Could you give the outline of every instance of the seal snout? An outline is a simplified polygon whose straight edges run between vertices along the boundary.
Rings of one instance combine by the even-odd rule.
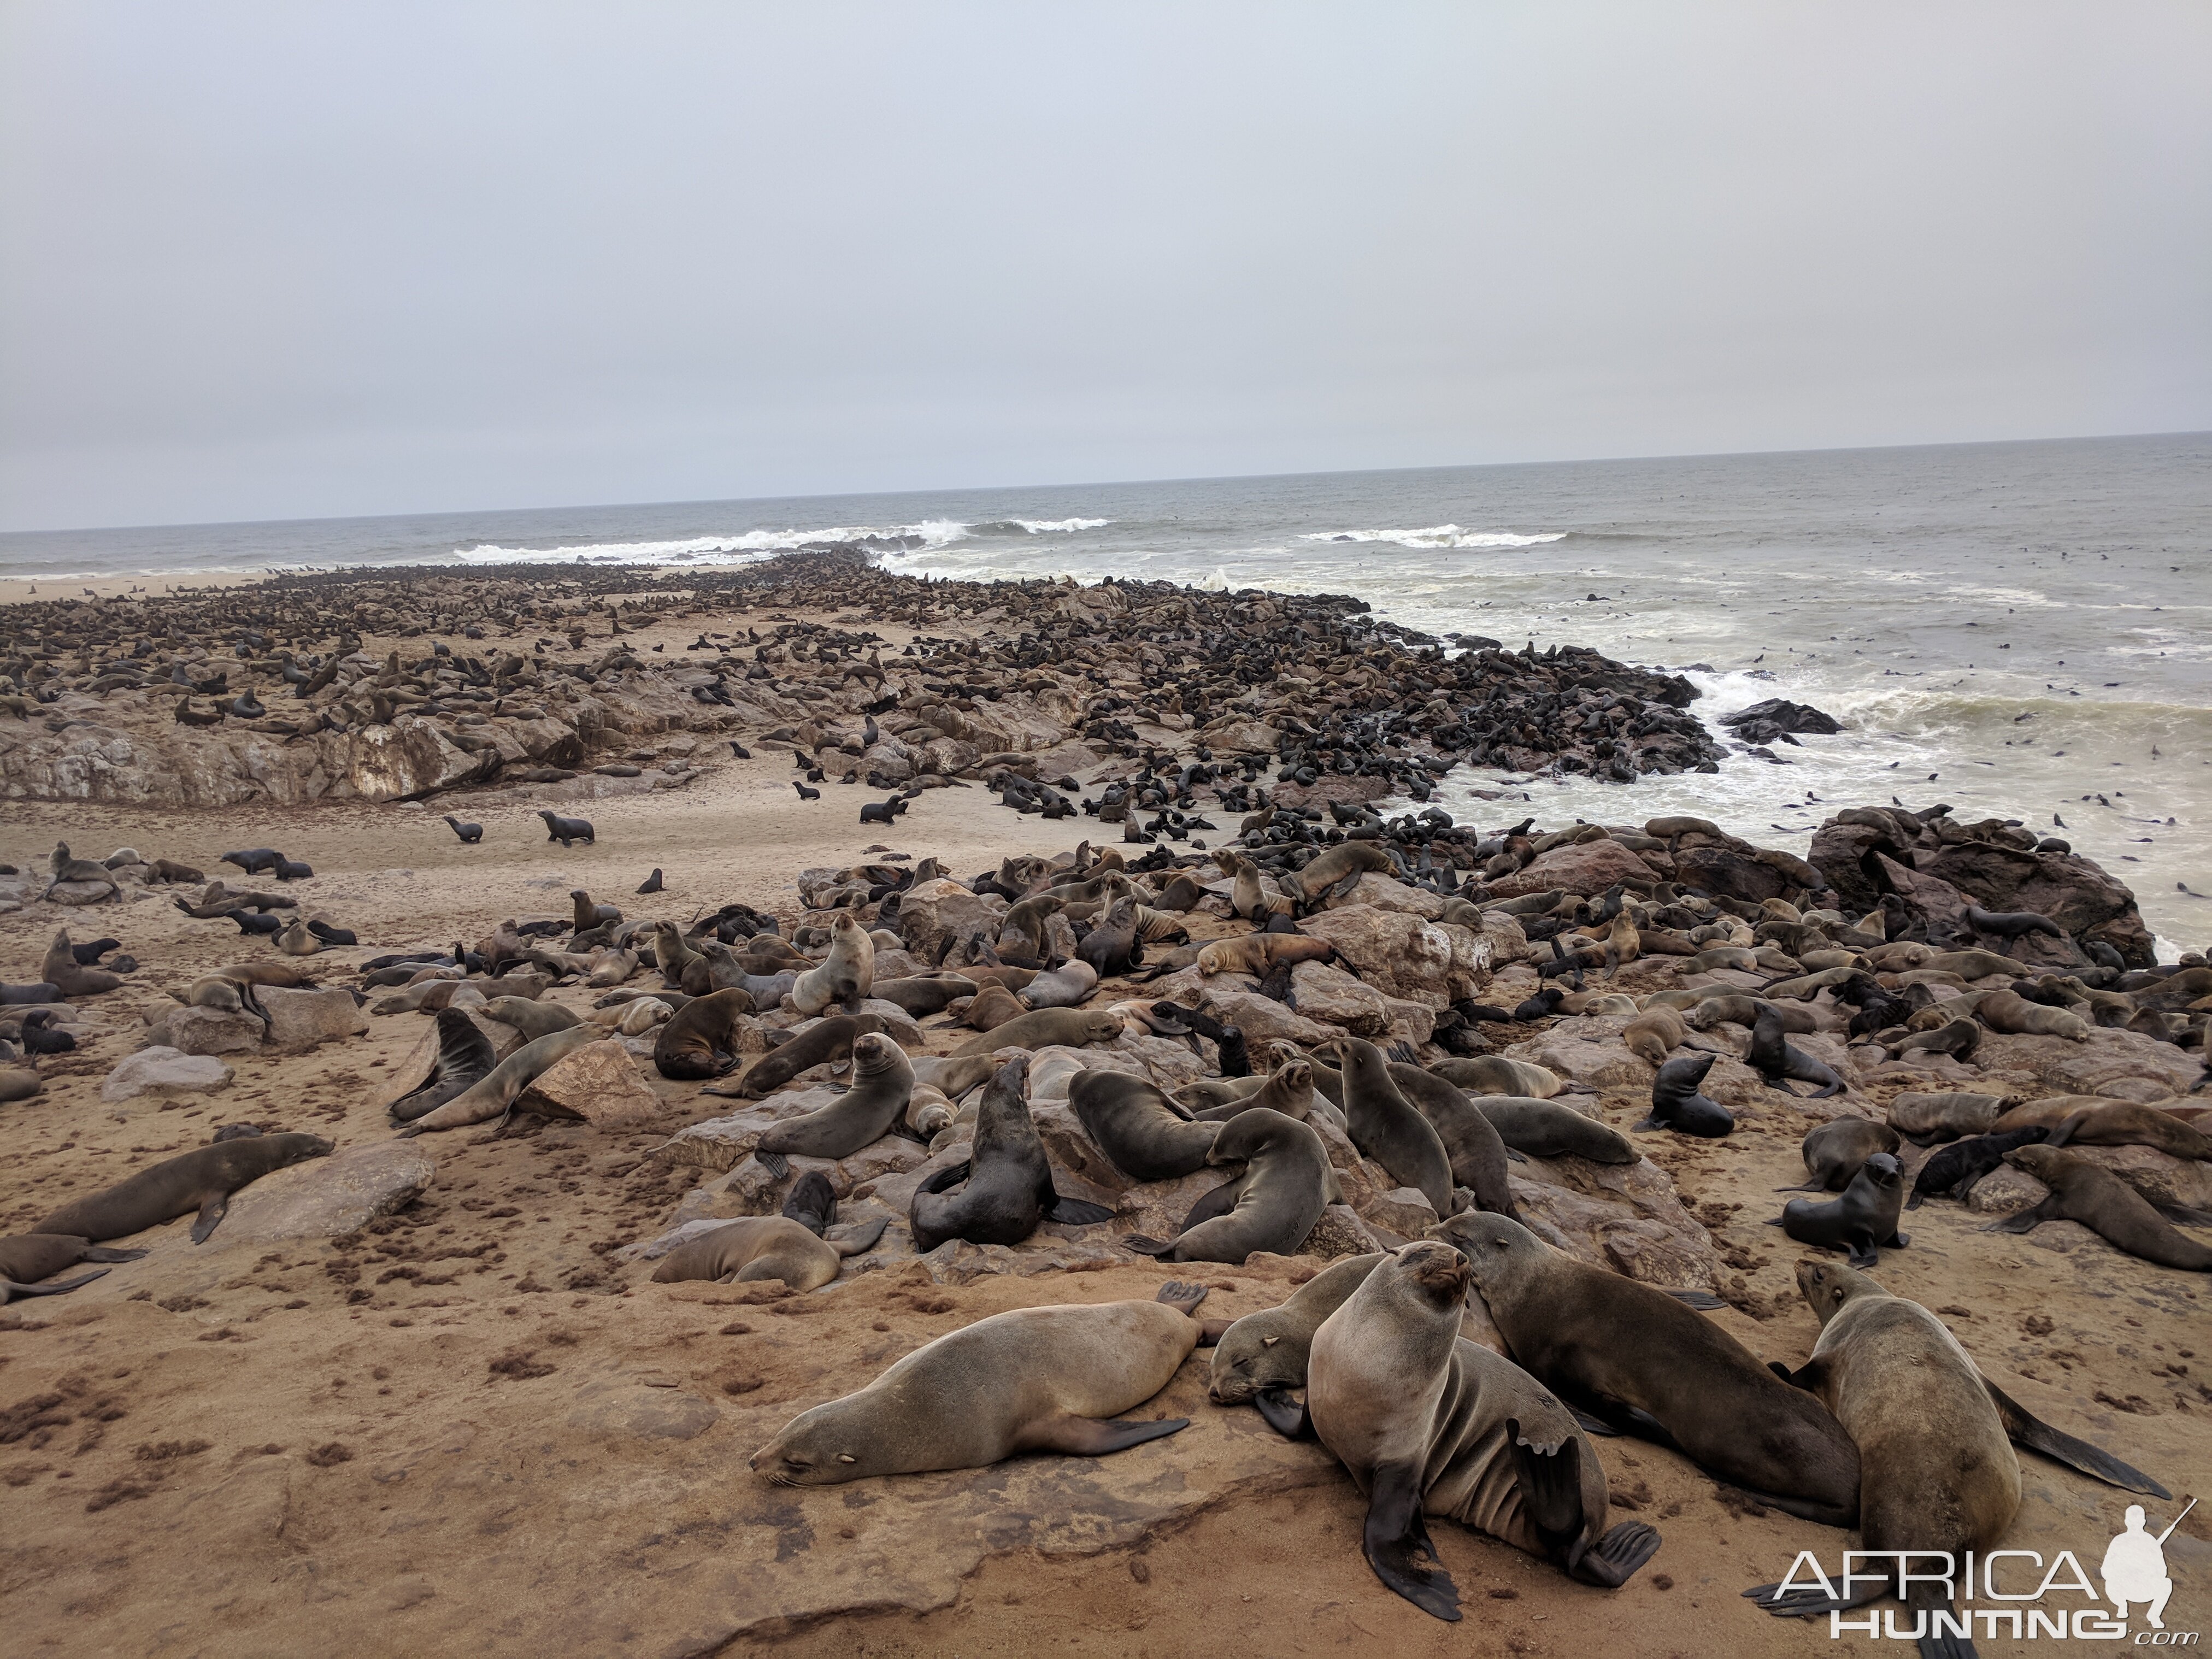
[[[1423,1291],[1440,1303],[1463,1300],[1472,1277],[1470,1267],[1460,1252],[1449,1243],[1439,1241],[1421,1241],[1406,1246],[1400,1258],[1413,1282]]]

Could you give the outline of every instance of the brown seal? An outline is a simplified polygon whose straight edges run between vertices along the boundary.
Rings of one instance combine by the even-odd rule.
[[[498,1063],[490,1042],[467,1012],[450,1007],[440,1010],[435,1018],[436,1048],[428,1072],[389,1106],[390,1114],[396,1121],[407,1122],[426,1115],[486,1079]]]
[[[313,1158],[326,1156],[335,1149],[333,1141],[307,1133],[275,1133],[228,1139],[155,1164],[98,1194],[73,1201],[46,1218],[32,1230],[98,1242],[126,1237],[189,1212],[198,1212],[191,1233],[193,1243],[204,1243],[222,1218],[231,1194],[264,1175]]]
[[[704,1081],[726,1073],[739,1063],[739,1036],[755,1011],[754,1000],[747,991],[733,988],[690,1000],[660,1027],[654,1050],[654,1065],[663,1077],[674,1080]]]
[[[988,1317],[939,1338],[896,1362],[866,1388],[800,1413],[750,1459],[756,1474],[778,1486],[824,1485],[877,1475],[984,1467],[1028,1451],[1100,1456],[1173,1433],[1188,1425],[1187,1418],[1139,1422],[1115,1420],[1164,1389],[1198,1342],[1202,1329],[1194,1314],[1206,1290],[1170,1282],[1156,1300],[1023,1308]]]
[[[1121,1018],[1108,1012],[1056,1007],[1024,1013],[969,1041],[953,1051],[955,1057],[992,1053],[1008,1048],[1031,1049],[1050,1046],[1078,1047],[1115,1040],[1125,1030]]]
[[[1229,971],[1263,977],[1278,963],[1296,963],[1307,961],[1327,961],[1335,955],[1335,947],[1328,940],[1296,933],[1255,933],[1234,939],[1217,940],[1200,948],[1196,961],[1201,975],[1210,976]]]
[[[848,1058],[853,1041],[860,1035],[885,1030],[884,1017],[874,1014],[836,1016],[815,1021],[755,1060],[736,1082],[735,1093],[744,1097],[762,1098],[813,1066]],[[732,1093],[730,1084],[716,1085],[714,1092]]]
[[[1164,1242],[1133,1232],[1120,1242],[1133,1250],[1179,1261],[1212,1261],[1241,1264],[1256,1250],[1286,1255],[1297,1251],[1339,1189],[1324,1144],[1309,1125],[1264,1109],[1248,1109],[1222,1126],[1206,1161],[1215,1165],[1243,1162],[1243,1172],[1210,1191],[1194,1206],[1175,1239]]]
[[[849,912],[842,912],[832,924],[832,939],[828,955],[819,965],[800,974],[788,997],[793,1007],[804,1015],[812,1018],[836,1002],[848,1014],[857,1013],[872,988],[875,946],[871,935]]]
[[[1310,1116],[1316,1107],[1315,1073],[1312,1064],[1299,1056],[1285,1060],[1263,1078],[1218,1080],[1217,1084],[1194,1085],[1179,1093],[1178,1103],[1190,1109],[1193,1119],[1201,1122],[1226,1122],[1249,1108],[1263,1108],[1304,1122]],[[1181,1097],[1202,1091],[1220,1094],[1218,1103],[1200,1109]]]
[[[1636,1163],[1639,1155],[1627,1138],[1608,1126],[1554,1101],[1508,1095],[1469,1097],[1473,1104],[1495,1127],[1506,1147],[1532,1158],[1580,1157],[1596,1163],[1619,1165]]]
[[[1727,1333],[1667,1292],[1572,1260],[1505,1217],[1469,1212],[1440,1224],[1431,1234],[1451,1243],[1469,1260],[1476,1288],[1519,1364],[1574,1406],[1628,1425],[1653,1420],[1693,1462],[1789,1514],[1843,1528],[1856,1520],[1859,1475],[1856,1451],[1841,1426],[1820,1404],[1781,1382]]]
[[[827,1108],[775,1124],[759,1138],[755,1153],[789,1154],[834,1160],[848,1157],[884,1136],[903,1116],[915,1084],[914,1070],[902,1049],[886,1035],[870,1032],[853,1041],[853,1087]],[[772,1174],[781,1174],[763,1158]]]
[[[875,998],[890,1002],[916,1019],[942,1012],[951,1002],[975,996],[980,988],[977,982],[955,972],[937,973],[876,981],[872,994]]]
[[[123,987],[127,981],[119,975],[102,969],[82,966],[76,963],[66,927],[57,932],[42,963],[40,980],[55,984],[66,999],[103,994]]]
[[[1103,1067],[1079,1073],[1070,1082],[1066,1097],[1088,1136],[1115,1167],[1139,1182],[1176,1179],[1204,1168],[1220,1129],[1218,1124],[1196,1122],[1146,1079]]]
[[[2212,1137],[2159,1106],[2092,1096],[2061,1096],[2033,1100],[2003,1111],[1991,1127],[1996,1133],[2039,1126],[2053,1132],[2045,1145],[2142,1145],[2180,1158],[2212,1160]]]
[[[1439,1241],[1414,1242],[1381,1262],[1314,1334],[1309,1365],[1307,1413],[1316,1437],[1344,1463],[1369,1501],[1363,1544],[1369,1564],[1386,1586],[1441,1620],[1460,1619],[1457,1592],[1448,1573],[1420,1565],[1418,1556],[1437,1557],[1423,1516],[1443,1516],[1558,1565],[1574,1578],[1616,1589],[1656,1552],[1662,1540],[1652,1527],[1630,1521],[1606,1531],[1609,1488],[1596,1452],[1567,1407],[1518,1365],[1459,1336],[1472,1273],[1459,1251]]]
[[[996,984],[985,986],[974,994],[968,1007],[958,1017],[958,1024],[979,1031],[988,1032],[1018,1018],[1030,1010],[1015,994]]]
[[[1303,1410],[1290,1399],[1289,1391],[1305,1387],[1312,1335],[1387,1255],[1371,1253],[1337,1260],[1298,1288],[1285,1303],[1237,1320],[1218,1337],[1211,1362],[1208,1395],[1218,1404],[1231,1407],[1251,1401],[1271,1425],[1286,1435],[1296,1433]]]
[[[82,1261],[111,1263],[135,1261],[149,1254],[144,1250],[114,1250],[98,1246],[80,1237],[38,1233],[0,1238],[0,1307],[18,1296],[64,1295],[106,1274],[106,1267],[56,1285],[39,1283],[63,1269]]]
[[[580,1048],[603,1038],[603,1033],[595,1026],[581,1024],[524,1043],[477,1084],[399,1130],[402,1138],[466,1126],[495,1118],[504,1118],[523,1091],[547,1070]]]
[[[1887,1123],[1906,1138],[1921,1146],[1990,1133],[2007,1103],[2002,1097],[1976,1093],[1906,1091],[1893,1097],[1887,1110]]]
[[[2076,1042],[2087,1042],[2092,1027],[2087,1020],[2071,1012],[2031,1002],[2009,989],[1998,989],[1981,996],[1975,1004],[1975,1017],[1994,1031],[2008,1034],[2049,1035]]]
[[[1868,1158],[1878,1152],[1896,1153],[1902,1141],[1895,1128],[1856,1116],[1844,1116],[1818,1126],[1808,1133],[1801,1145],[1801,1156],[1812,1180],[1804,1185],[1779,1189],[1783,1191],[1841,1191],[1850,1182]]]
[[[1984,1231],[2024,1234],[2046,1220],[2074,1220],[2084,1224],[2124,1252],[2159,1265],[2188,1271],[2212,1272],[2212,1248],[2182,1235],[2152,1203],[2108,1171],[2084,1159],[2044,1146],[2026,1146],[2005,1153],[2005,1160],[2051,1188],[2045,1199],[2029,1209],[1985,1227]],[[2197,1225],[2212,1225],[2212,1214],[2166,1206],[2166,1212]]]
[[[1385,1069],[1400,1092],[1428,1121],[1446,1152],[1454,1183],[1473,1192],[1477,1208],[1518,1217],[1510,1190],[1508,1150],[1496,1127],[1474,1100],[1457,1087],[1415,1066],[1390,1061]]]
[[[1372,1043],[1346,1036],[1331,1045],[1342,1074],[1347,1135],[1364,1155],[1380,1164],[1394,1180],[1421,1192],[1439,1219],[1453,1213],[1453,1170],[1442,1140],[1426,1117],[1407,1100],[1392,1079],[1387,1062]]]
[[[1663,1065],[1674,1048],[1681,1045],[1687,1035],[1682,1014],[1669,1007],[1659,1006],[1646,1010],[1623,1029],[1622,1040],[1630,1051],[1655,1067]]]
[[[994,1075],[980,1103],[969,1159],[936,1172],[919,1185],[910,1203],[909,1224],[917,1250],[925,1253],[951,1238],[961,1237],[980,1244],[1018,1244],[1047,1218],[1066,1224],[1084,1225],[1109,1220],[1114,1212],[1099,1206],[1064,1197],[1055,1190],[1051,1166],[1026,1101],[1028,1055],[1014,1057]]]
[[[740,1283],[776,1279],[797,1292],[811,1291],[835,1279],[845,1258],[863,1254],[873,1247],[887,1224],[887,1218],[878,1216],[836,1242],[821,1237],[797,1219],[780,1215],[740,1218],[695,1238],[671,1251],[653,1275],[654,1283],[698,1280]]]
[[[1561,1093],[1565,1085],[1556,1073],[1540,1065],[1496,1054],[1446,1059],[1429,1069],[1470,1095],[1506,1095],[1549,1099]]]
[[[1329,896],[1340,896],[1349,893],[1364,873],[1375,872],[1395,877],[1401,873],[1397,861],[1376,842],[1348,840],[1316,856],[1296,872],[1287,872],[1279,878],[1282,887],[1309,906]]]

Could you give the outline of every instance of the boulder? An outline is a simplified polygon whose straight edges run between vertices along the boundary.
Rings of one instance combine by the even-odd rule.
[[[920,961],[935,963],[949,943],[963,940],[978,933],[995,940],[1007,903],[995,895],[976,895],[955,880],[941,878],[917,884],[900,896],[899,931],[908,950]]]
[[[302,1052],[325,1042],[342,1040],[368,1030],[369,1019],[364,1009],[354,1000],[352,993],[341,986],[318,989],[295,989],[258,987],[254,996],[268,1016],[267,1045],[286,1053]]]
[[[2200,1160],[2179,1158],[2150,1147],[2132,1145],[2114,1146],[2070,1145],[2064,1150],[2106,1169],[2154,1204],[2212,1212],[2212,1164]]]
[[[101,1084],[101,1099],[115,1103],[148,1094],[163,1096],[216,1092],[228,1085],[234,1076],[233,1067],[211,1055],[186,1054],[173,1047],[155,1046],[141,1050],[123,1059]]]
[[[1372,906],[1353,906],[1324,912],[1306,921],[1304,931],[1333,943],[1343,960],[1368,985],[1386,994],[1437,1009],[1473,994],[1476,983],[1469,953],[1475,950],[1476,935],[1466,928],[1450,930],[1410,913],[1383,910]]]
[[[1792,884],[1784,874],[1748,851],[1718,846],[1682,846],[1674,853],[1674,879],[1681,886],[1756,904],[1768,898],[1779,898]]]
[[[616,1041],[592,1042],[568,1054],[538,1078],[517,1101],[517,1109],[583,1121],[602,1129],[630,1128],[659,1115],[659,1100],[640,1075],[627,1050]]]
[[[1877,853],[1874,856],[1875,864],[1887,892],[1895,894],[1904,903],[1911,917],[1924,924],[1929,939],[1954,939],[1972,937],[1964,918],[1968,901],[1948,882]]]
[[[1447,902],[1440,896],[1372,871],[1362,872],[1352,891],[1340,897],[1331,896],[1323,908],[1332,909],[1364,905],[1384,910],[1410,913],[1427,921],[1437,921],[1443,915]]]
[[[42,895],[49,902],[70,907],[82,907],[94,905],[121,897],[120,890],[112,883],[101,881],[54,882]]]
[[[679,1131],[657,1154],[672,1162],[717,1171],[728,1171],[748,1156],[767,1129],[781,1121],[827,1107],[839,1098],[842,1091],[824,1087],[781,1092],[733,1113],[696,1122]]]
[[[1654,878],[1651,868],[1630,849],[1608,838],[1559,846],[1538,856],[1528,866],[1486,886],[1486,897],[1505,900],[1556,889],[1585,897],[1601,895],[1617,883],[1632,883],[1647,888]]]
[[[164,1013],[149,1027],[148,1040],[155,1046],[166,1046],[188,1055],[209,1055],[253,1052],[262,1046],[264,1029],[261,1020],[242,1012],[180,1006]]]
[[[1984,1031],[1972,1061],[1987,1078],[2024,1086],[2039,1085],[2039,1093],[2096,1095],[2152,1103],[2186,1093],[2204,1073],[2197,1055],[2136,1031],[2093,1027],[2086,1042],[2078,1043],[2055,1036]]]
[[[1356,1212],[1345,1204],[1331,1204],[1299,1248],[1297,1255],[1326,1260],[1373,1253],[1383,1247]]]
[[[1983,1213],[2002,1216],[2013,1214],[2039,1204],[2050,1193],[2045,1185],[2015,1167],[2002,1165],[1976,1183],[1967,1199],[1967,1208]]]
[[[436,1166],[420,1140],[390,1140],[350,1148],[270,1173],[236,1193],[212,1242],[236,1247],[344,1235],[405,1206],[433,1182]]]
[[[1237,1027],[1252,1047],[1279,1039],[1308,1048],[1332,1041],[1340,1034],[1336,1029],[1306,1018],[1280,1003],[1249,988],[1250,981],[1244,981],[1244,988],[1235,988],[1224,975],[1199,994],[1198,1006],[1220,1023]]]
[[[1364,1220],[1387,1229],[1408,1241],[1420,1239],[1438,1219],[1426,1197],[1419,1189],[1400,1186],[1374,1196],[1359,1213]]]
[[[2000,911],[2032,911],[2046,915],[2072,935],[2098,939],[2113,945],[2132,966],[2148,966],[2154,959],[2151,936],[2143,924],[2128,886],[2079,854],[2039,852],[1978,839],[1951,842],[1923,864],[1923,871],[1970,897],[1982,908]],[[2077,959],[2069,945],[2033,934],[2029,942],[2045,948],[2045,959],[2062,963]]]
[[[1570,1156],[1514,1164],[1509,1178],[1516,1201],[1531,1230],[1577,1258],[1657,1286],[1718,1291],[1723,1281],[1722,1263],[1709,1236],[1682,1206],[1667,1174],[1646,1158],[1627,1165],[1607,1165]]]
[[[1355,1036],[1372,1039],[1385,1036],[1392,1024],[1385,999],[1379,991],[1334,966],[1314,961],[1297,963],[1291,972],[1295,1010],[1304,1017],[1341,1028]]]
[[[1832,820],[1815,831],[1808,859],[1820,872],[1844,908],[1855,917],[1878,905],[1884,893],[1890,890],[1876,860],[1876,854],[1899,862],[1910,858],[1906,845],[1887,830],[1871,824],[1848,824]]]

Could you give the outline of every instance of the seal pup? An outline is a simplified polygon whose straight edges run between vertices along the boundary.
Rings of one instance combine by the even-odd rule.
[[[690,1000],[660,1028],[653,1054],[654,1066],[663,1077],[674,1080],[704,1081],[725,1074],[739,1065],[739,1034],[750,1022],[756,1007],[750,994],[740,988],[729,988]]]
[[[1699,1086],[1718,1057],[1708,1053],[1673,1058],[1660,1068],[1654,1082],[1650,1113],[1631,1127],[1642,1133],[1668,1127],[1702,1138],[1717,1139],[1728,1135],[1734,1127],[1734,1118],[1729,1109],[1699,1092]]]
[[[818,1237],[825,1235],[828,1227],[836,1219],[836,1200],[835,1191],[827,1176],[820,1171],[806,1171],[793,1183],[787,1194],[780,1213],[799,1222]]]
[[[1802,1080],[1820,1085],[1808,1098],[1823,1098],[1844,1092],[1848,1085],[1832,1068],[1787,1042],[1779,1012],[1771,1008],[1761,1011],[1753,1027],[1746,1063],[1760,1074],[1769,1088],[1783,1089],[1784,1080]],[[1795,1091],[1783,1090],[1794,1096]]]
[[[547,824],[549,842],[559,842],[566,850],[576,840],[595,845],[595,831],[588,820],[567,817],[541,808],[536,814]]]
[[[903,1050],[887,1036],[871,1032],[854,1038],[852,1047],[854,1086],[829,1107],[772,1125],[758,1139],[754,1153],[774,1176],[785,1171],[774,1166],[789,1154],[833,1160],[846,1158],[878,1140],[902,1121],[915,1084],[914,1070]]]
[[[276,1133],[226,1139],[152,1164],[101,1192],[74,1201],[54,1212],[30,1230],[99,1242],[129,1236],[184,1214],[197,1212],[190,1235],[194,1244],[203,1243],[222,1221],[233,1192],[273,1171],[335,1151],[335,1142],[308,1133]]]
[[[924,1254],[949,1239],[960,1237],[979,1244],[1018,1244],[1030,1236],[1044,1218],[1075,1226],[1111,1220],[1114,1212],[1100,1206],[1063,1197],[1054,1188],[1051,1165],[1025,1100],[1029,1057],[1022,1054],[1009,1060],[992,1079],[981,1100],[970,1154],[966,1161],[936,1172],[917,1188],[911,1202],[909,1221],[917,1251]]]
[[[874,940],[849,912],[841,912],[831,926],[832,939],[828,955],[820,964],[799,975],[788,996],[792,1007],[810,1018],[820,1014],[833,1002],[840,1004],[847,1014],[856,1014],[873,986]]]
[[[1309,1367],[1307,1413],[1316,1437],[1345,1464],[1370,1504],[1362,1542],[1370,1565],[1386,1586],[1440,1620],[1459,1620],[1458,1594],[1449,1574],[1419,1563],[1437,1556],[1422,1516],[1444,1516],[1563,1567],[1572,1577],[1616,1589],[1658,1550],[1656,1529],[1632,1521],[1604,1532],[1609,1495],[1602,1465],[1569,1409],[1513,1362],[1459,1337],[1472,1273],[1460,1252],[1439,1240],[1413,1243],[1378,1263],[1313,1335]]]
[[[1374,1045],[1357,1037],[1340,1037],[1330,1045],[1341,1070],[1347,1135],[1364,1155],[1376,1160],[1396,1182],[1420,1191],[1439,1219],[1452,1213],[1454,1178],[1450,1160],[1433,1125],[1405,1097],[1393,1080],[1386,1061]]]
[[[143,1249],[117,1250],[98,1246],[81,1237],[35,1233],[0,1239],[0,1307],[19,1296],[44,1296],[64,1294],[83,1286],[110,1271],[105,1267],[58,1284],[40,1283],[64,1268],[82,1261],[116,1263],[139,1260],[149,1252]]]
[[[1910,1238],[1896,1230],[1905,1194],[1900,1164],[1893,1155],[1880,1152],[1866,1158],[1838,1200],[1825,1203],[1799,1198],[1787,1204],[1781,1217],[1769,1221],[1801,1243],[1847,1249],[1850,1266],[1867,1269],[1880,1264],[1879,1247],[1905,1248]]]
[[[2003,1164],[2005,1153],[2024,1146],[2043,1144],[2050,1131],[2041,1127],[2033,1127],[1960,1140],[1942,1147],[1921,1165],[1905,1207],[1917,1208],[1927,1197],[1950,1198],[1964,1203],[1978,1182]]]
[[[445,815],[443,819],[463,843],[473,845],[481,842],[483,834],[482,823],[463,821],[452,815]]]
[[[427,1077],[393,1103],[388,1110],[394,1121],[410,1122],[446,1103],[489,1076],[497,1061],[490,1042],[467,1012],[448,1006],[438,1012],[435,1018],[436,1053]]]
[[[648,877],[635,890],[640,895],[644,895],[660,892],[664,890],[663,873],[659,867],[654,867]]]
[[[1519,1364],[1573,1406],[1674,1445],[1701,1467],[1788,1513],[1829,1525],[1848,1527],[1856,1519],[1858,1455],[1846,1432],[1819,1403],[1779,1380],[1723,1329],[1670,1294],[1556,1252],[1520,1224],[1503,1217],[1468,1212],[1430,1230],[1468,1257],[1476,1288]]]
[[[888,1218],[877,1216],[836,1241],[821,1237],[797,1218],[780,1215],[740,1218],[695,1238],[671,1251],[651,1277],[657,1283],[696,1280],[743,1283],[776,1279],[795,1292],[809,1292],[836,1279],[844,1259],[871,1250],[888,1224]]]
[[[1057,969],[1038,974],[1018,994],[1018,1000],[1024,1011],[1079,1006],[1091,995],[1099,982],[1098,972],[1088,961],[1078,960],[1066,963]]]
[[[1656,1068],[1664,1065],[1674,1049],[1680,1046],[1686,1038],[1686,1023],[1680,1012],[1662,1005],[1645,1009],[1623,1030],[1622,1041],[1630,1051]]]
[[[1117,1169],[1139,1183],[1175,1179],[1204,1168],[1221,1128],[1218,1123],[1199,1123],[1145,1079],[1102,1068],[1082,1071],[1070,1081],[1066,1097],[1087,1134]]]
[[[1499,1095],[1470,1097],[1471,1103],[1493,1125],[1507,1149],[1534,1158],[1580,1157],[1606,1165],[1635,1164],[1640,1156],[1627,1138],[1611,1127],[1555,1102],[1528,1097]]]
[[[1305,1387],[1312,1335],[1387,1256],[1382,1252],[1336,1260],[1300,1287],[1284,1304],[1235,1320],[1217,1340],[1211,1363],[1208,1393],[1213,1402],[1229,1407],[1250,1401],[1277,1431],[1295,1438],[1304,1424],[1304,1409],[1291,1399],[1290,1391]]]
[[[1971,1018],[1955,1018],[1935,1030],[1909,1031],[1902,1036],[1881,1045],[1890,1059],[1895,1060],[1912,1052],[1925,1052],[1946,1054],[1962,1062],[1969,1060],[1978,1047],[1984,1027]]]
[[[786,1486],[826,1485],[878,1475],[985,1467],[1027,1452],[1099,1456],[1172,1434],[1188,1425],[1188,1418],[1137,1422],[1118,1419],[1167,1386],[1203,1334],[1195,1313],[1206,1289],[1170,1282],[1155,1300],[1023,1308],[989,1316],[935,1340],[897,1361],[864,1389],[799,1414],[750,1459],[750,1467],[770,1484]]]
[[[1893,1128],[1861,1117],[1845,1116],[1816,1127],[1807,1134],[1801,1145],[1801,1155],[1812,1180],[1804,1185],[1777,1189],[1780,1191],[1843,1191],[1869,1157],[1877,1152],[1896,1153],[1902,1139]]]
[[[2005,1153],[2004,1161],[2032,1176],[2051,1190],[2033,1207],[1984,1227],[1984,1231],[2027,1233],[2047,1220],[2078,1221],[2127,1254],[2160,1265],[2186,1271],[2212,1272],[2212,1249],[2179,1232],[2153,1203],[2108,1171],[2078,1157],[2043,1146],[2026,1146]],[[2166,1212],[2197,1225],[2212,1225],[2212,1214],[2167,1206]]]
[[[1222,1126],[1206,1160],[1211,1164],[1243,1162],[1243,1172],[1214,1188],[1194,1205],[1175,1239],[1165,1242],[1133,1232],[1119,1241],[1131,1250],[1175,1261],[1212,1261],[1242,1264],[1254,1251],[1294,1254],[1320,1219],[1338,1188],[1324,1144],[1309,1125],[1262,1108],[1244,1110]]]

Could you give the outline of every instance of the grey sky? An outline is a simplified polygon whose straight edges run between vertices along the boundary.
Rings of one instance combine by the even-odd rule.
[[[2182,429],[2212,426],[2212,12],[2202,3],[1295,4],[272,4],[0,3],[0,529],[301,516]]]

